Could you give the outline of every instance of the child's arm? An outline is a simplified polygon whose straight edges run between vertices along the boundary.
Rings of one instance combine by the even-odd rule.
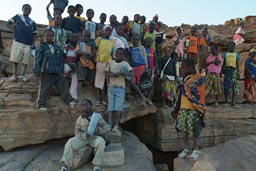
[[[50,1],[47,5],[46,8],[48,21],[54,20],[53,19],[53,18],[49,10],[50,5],[53,4],[53,1],[51,0]]]
[[[240,74],[239,63],[239,59],[237,59],[236,62],[237,74],[237,78],[240,79]]]
[[[41,72],[41,67],[43,59],[44,49],[40,46],[36,49],[35,56],[35,60],[33,68],[33,72],[35,76],[39,76]]]
[[[14,31],[15,28],[18,15],[15,15],[15,16],[8,20],[6,24],[7,27],[13,31]]]

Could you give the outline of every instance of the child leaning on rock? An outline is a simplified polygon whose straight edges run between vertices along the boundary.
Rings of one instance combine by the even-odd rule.
[[[51,88],[54,85],[57,89],[62,99],[73,108],[75,104],[74,100],[70,94],[67,82],[63,74],[64,72],[64,61],[60,47],[55,43],[53,42],[54,32],[51,30],[47,29],[44,33],[44,41],[40,43],[39,47],[37,48],[36,53],[35,63],[33,68],[33,72],[36,77],[40,80],[39,90],[37,102],[37,108],[38,108],[43,111],[47,111],[47,109],[46,105]]]

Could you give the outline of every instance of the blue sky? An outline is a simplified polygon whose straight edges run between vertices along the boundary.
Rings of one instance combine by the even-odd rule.
[[[120,22],[123,15],[128,15],[129,19],[133,19],[133,15],[137,13],[147,16],[147,21],[152,20],[152,18],[155,14],[159,14],[159,20],[170,26],[176,26],[182,23],[191,24],[191,25],[196,24],[223,24],[227,20],[239,17],[243,18],[249,15],[255,15],[256,0],[213,0],[209,1],[195,0],[179,0],[175,1],[171,0],[101,0],[69,0],[69,4],[75,4],[79,3],[83,5],[85,12],[81,15],[85,16],[86,9],[90,8],[94,9],[95,13],[94,21],[98,22],[100,13],[105,12],[109,16],[112,14],[116,14]],[[21,6],[25,3],[29,3],[32,7],[32,12],[30,16],[34,20],[38,23],[47,24],[46,12],[45,8],[49,0],[6,0],[0,7],[0,20],[7,20],[16,14],[21,12]],[[67,12],[63,12],[63,17],[67,16]]]

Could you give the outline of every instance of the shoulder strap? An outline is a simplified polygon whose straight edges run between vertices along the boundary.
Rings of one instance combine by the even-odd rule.
[[[162,71],[163,73],[164,71],[171,59],[170,57],[164,66],[163,70]]]

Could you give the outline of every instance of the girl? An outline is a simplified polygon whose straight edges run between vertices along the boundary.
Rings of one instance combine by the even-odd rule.
[[[247,58],[245,62],[244,79],[244,91],[243,98],[247,99],[247,100],[255,103],[256,101],[256,49],[251,49],[249,54],[249,58]]]
[[[176,34],[172,39],[174,42],[174,46],[173,48],[178,55],[179,59],[183,59],[184,55],[184,45],[185,39],[182,35],[183,31],[182,27],[177,27],[176,30]]]
[[[240,54],[236,52],[234,52],[235,47],[235,43],[234,42],[230,42],[228,45],[228,52],[224,53],[223,57],[224,59],[222,70],[225,76],[224,79],[224,86],[225,104],[223,105],[228,106],[228,99],[227,99],[229,94],[232,93],[232,100],[231,105],[234,106],[235,106],[235,100],[234,102],[235,94],[239,92],[238,85],[238,79],[240,78],[239,73],[239,67],[238,62],[240,58]]]
[[[206,77],[206,88],[205,92],[207,96],[208,94],[212,95],[215,95],[215,101],[214,106],[219,106],[218,101],[218,95],[222,94],[221,88],[220,85],[220,76],[221,68],[223,60],[221,55],[218,54],[218,48],[216,45],[212,45],[214,46],[211,46],[211,55],[206,59],[207,73],[208,73]]]

